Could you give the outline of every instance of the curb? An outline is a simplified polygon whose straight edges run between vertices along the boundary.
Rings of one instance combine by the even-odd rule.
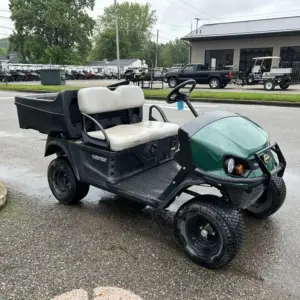
[[[202,98],[192,98],[190,102],[209,103],[230,104],[252,105],[272,106],[283,107],[300,107],[300,102],[276,101],[251,100],[236,99],[224,99]],[[25,90],[19,90],[15,89],[17,90],[10,90],[8,91],[14,92],[18,92],[34,94],[42,94],[59,93],[56,91],[46,91],[38,90],[40,91],[29,90],[23,91]],[[145,99],[150,100],[161,100],[165,101],[165,97],[155,96],[145,96]]]
[[[0,211],[7,203],[7,189],[5,185],[0,181]]]

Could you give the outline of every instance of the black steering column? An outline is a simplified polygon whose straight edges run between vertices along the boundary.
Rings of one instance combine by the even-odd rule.
[[[176,86],[169,94],[166,99],[166,101],[169,105],[170,104],[176,103],[181,101],[185,102],[195,117],[197,117],[199,116],[197,112],[191,103],[189,99],[191,93],[194,89],[196,85],[196,81],[192,79],[190,79]],[[191,87],[186,91],[179,91],[189,85],[191,85]]]

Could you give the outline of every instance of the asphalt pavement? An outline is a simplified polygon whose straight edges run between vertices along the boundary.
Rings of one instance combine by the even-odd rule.
[[[44,159],[45,136],[31,130],[20,130],[13,98],[17,93],[0,92],[0,179],[6,183],[9,189],[9,204],[0,213],[0,300],[14,299],[46,300],[68,291],[82,288],[90,292],[98,286],[116,286],[130,290],[146,300],[200,299],[204,300],[219,299],[262,299],[271,300],[300,299],[300,213],[299,202],[300,162],[299,154],[300,140],[300,109],[294,108],[213,104],[195,104],[197,111],[225,110],[238,112],[256,121],[270,133],[272,140],[278,142],[287,160],[288,165],[285,177],[288,193],[286,202],[280,211],[267,220],[258,221],[245,216],[246,228],[246,241],[238,256],[225,268],[213,271],[202,268],[191,262],[176,245],[173,239],[171,226],[172,212],[186,198],[180,198],[178,203],[170,208],[170,213],[158,214],[149,209],[139,213],[119,203],[113,195],[94,188],[78,207],[68,207],[57,204],[48,187],[46,176],[47,166],[52,157]],[[175,107],[162,102],[158,102],[172,122],[182,124],[193,117],[187,109],[179,113]],[[145,108],[146,117],[150,101]]]

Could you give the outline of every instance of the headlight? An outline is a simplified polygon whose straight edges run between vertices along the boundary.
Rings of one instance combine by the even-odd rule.
[[[235,168],[235,160],[233,158],[229,158],[231,159],[227,160],[226,164],[227,166],[227,172],[230,174],[232,174]]]
[[[233,176],[243,176],[243,177],[247,176],[250,170],[248,163],[244,160],[240,158],[235,157],[237,158],[227,157],[229,158],[225,159],[224,168],[227,174],[229,174]]]

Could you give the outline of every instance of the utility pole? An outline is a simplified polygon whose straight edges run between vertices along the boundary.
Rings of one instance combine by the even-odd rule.
[[[156,51],[155,66],[155,70],[158,64],[158,46],[159,34],[159,30],[157,30],[157,36],[156,47]]]
[[[198,24],[199,20],[202,20],[198,18],[194,18],[196,19],[196,35],[198,32]]]
[[[191,34],[193,30],[193,24],[191,22]]]
[[[116,50],[117,54],[118,70],[118,80],[120,80],[120,56],[119,43],[119,39],[118,22],[118,13],[117,0],[114,0],[115,8],[115,17],[116,33]]]

